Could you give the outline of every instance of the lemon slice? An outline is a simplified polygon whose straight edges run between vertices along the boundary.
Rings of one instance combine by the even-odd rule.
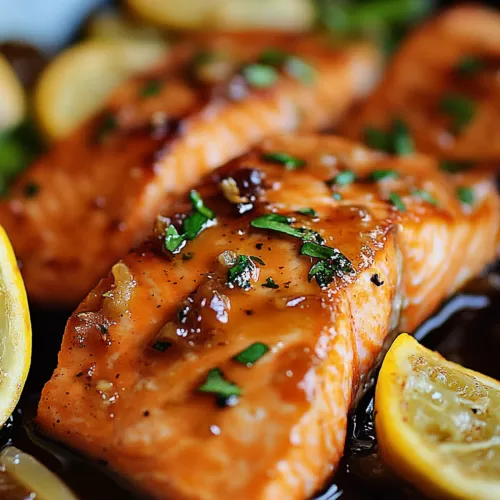
[[[129,7],[142,18],[154,24],[169,28],[180,29],[209,29],[232,30],[255,29],[268,29],[288,31],[303,31],[311,27],[315,16],[313,3],[309,0],[209,0],[127,0]]]
[[[18,401],[26,380],[31,360],[31,326],[27,298],[22,278],[9,240],[4,230],[0,226],[0,425],[3,425],[12,412]]]
[[[167,47],[165,41],[159,40],[96,39],[83,42],[70,48],[62,53],[51,62],[43,72],[35,89],[34,102],[35,112],[42,129],[49,139],[55,140],[66,135],[88,117],[99,109],[113,90],[121,83],[134,74],[145,70],[162,60],[165,56]]]
[[[26,109],[26,99],[25,92],[16,74],[8,61],[4,56],[0,54],[0,130],[11,128],[21,122],[25,115]]]
[[[7,492],[16,493],[10,495],[9,498],[35,498],[38,500],[76,500],[76,498],[67,486],[52,472],[30,455],[25,453],[13,446],[8,446],[1,451],[0,456],[0,492]]]
[[[436,498],[443,498],[493,500],[500,498],[500,383],[483,375],[446,360],[436,353],[428,350],[407,334],[402,334],[394,343],[383,362],[376,388],[375,403],[375,423],[381,456],[398,473],[427,494]]]

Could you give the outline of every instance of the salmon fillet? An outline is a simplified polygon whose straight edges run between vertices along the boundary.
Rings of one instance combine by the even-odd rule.
[[[64,140],[18,179],[8,199],[0,204],[0,222],[8,232],[21,263],[23,275],[31,300],[47,305],[76,305],[127,250],[145,238],[157,213],[169,206],[173,195],[184,192],[206,172],[243,153],[263,138],[282,131],[316,129],[338,119],[354,100],[365,94],[372,86],[379,72],[380,58],[374,46],[360,44],[339,48],[319,38],[284,35],[221,35],[180,44],[163,66],[150,74],[128,82],[113,95],[102,113],[90,120]]]
[[[346,121],[340,128],[345,135],[358,139],[364,139],[370,144],[380,142],[380,131],[387,133],[398,128],[397,121],[402,121],[407,128],[416,148],[421,151],[450,161],[443,165],[453,169],[463,167],[452,162],[491,162],[497,164],[500,160],[500,131],[497,125],[500,120],[500,88],[498,84],[498,72],[500,68],[500,12],[480,6],[458,6],[444,12],[419,28],[404,41],[391,62],[383,80],[371,96]]]
[[[348,413],[369,372],[397,331],[415,329],[441,302],[494,258],[495,234],[499,225],[499,199],[489,173],[444,174],[432,159],[422,156],[395,158],[337,137],[290,136],[268,140],[258,149],[212,173],[199,189],[179,198],[168,216],[159,216],[153,236],[117,263],[68,320],[56,371],[43,390],[36,419],[45,433],[94,457],[98,457],[153,497],[183,499],[301,499],[313,494],[334,471],[343,452]]]

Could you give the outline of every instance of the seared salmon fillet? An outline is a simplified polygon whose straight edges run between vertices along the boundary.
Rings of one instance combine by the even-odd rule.
[[[180,197],[168,214],[157,218],[155,234],[121,260],[80,305],[68,322],[56,371],[43,390],[36,419],[44,432],[94,457],[101,458],[152,497],[183,499],[302,499],[314,493],[334,471],[343,452],[348,411],[368,374],[397,330],[412,330],[444,300],[494,258],[495,235],[499,225],[499,198],[489,173],[478,171],[453,175],[440,172],[434,160],[423,156],[395,158],[337,137],[290,136],[270,139],[250,153],[213,172],[198,189]]]
[[[341,127],[341,132],[350,137],[360,139],[375,147],[398,147],[391,143],[391,135],[404,135],[405,127],[418,151],[437,156],[448,161],[442,164],[445,168],[458,169],[474,162],[491,162],[497,165],[500,160],[500,131],[497,125],[500,120],[500,95],[498,81],[498,73],[500,69],[500,12],[480,6],[458,6],[444,12],[419,28],[404,41],[391,62],[383,80],[370,97],[351,115]]]
[[[251,35],[217,35],[183,43],[173,50],[165,64],[148,75],[129,81],[112,96],[103,112],[56,145],[50,152],[19,178],[8,199],[0,204],[0,222],[8,232],[19,259],[29,295],[33,301],[50,305],[76,305],[127,250],[145,238],[157,213],[168,207],[174,195],[185,191],[205,173],[247,150],[251,145],[272,134],[298,129],[312,130],[337,120],[352,103],[371,88],[379,72],[380,58],[375,48],[369,45],[355,44],[341,49],[319,38],[267,34]]]

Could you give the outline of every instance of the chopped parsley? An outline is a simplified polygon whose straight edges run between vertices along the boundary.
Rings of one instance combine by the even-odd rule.
[[[316,211],[312,208],[306,207],[308,208],[302,208],[297,210],[296,213],[303,215],[312,216],[310,217],[315,217],[318,215]]]
[[[246,81],[252,86],[258,88],[265,88],[270,87],[276,83],[278,79],[278,73],[274,67],[262,64],[257,63],[253,64],[249,64],[243,68],[242,73]]]
[[[279,49],[271,48],[261,53],[258,62],[265,65],[276,66],[278,67],[284,64],[288,58],[289,54]]]
[[[338,174],[333,178],[331,180],[327,181],[327,184],[332,185],[342,186],[346,186],[354,182],[356,178],[356,176],[354,172],[350,170],[344,170]]]
[[[180,234],[174,225],[170,225],[166,228],[164,236],[164,244],[166,249],[173,254],[179,253],[185,245],[187,241],[192,240],[202,231],[211,225],[216,217],[215,213],[205,205],[202,199],[197,191],[192,190],[189,195],[193,208],[193,213],[186,217],[183,223],[183,229]]]
[[[100,124],[97,129],[95,137],[97,142],[102,142],[117,128],[118,124],[116,118],[114,114],[110,112],[106,112],[101,120]]]
[[[473,189],[469,187],[465,186],[461,186],[456,189],[456,194],[458,199],[464,204],[471,206],[474,204],[475,198]]]
[[[33,182],[30,182],[26,184],[24,188],[23,193],[26,198],[32,198],[36,196],[39,192],[41,187],[37,184]]]
[[[198,391],[206,393],[211,393],[223,398],[228,398],[232,396],[240,396],[242,391],[236,384],[227,380],[224,376],[223,372],[218,368],[214,368],[209,371],[203,384],[199,386]]]
[[[440,162],[439,167],[440,169],[449,173],[456,173],[464,171],[469,170],[474,166],[471,162],[462,161],[444,160]]]
[[[271,276],[266,279],[266,283],[262,284],[262,287],[273,289],[278,289],[279,287],[279,286],[274,280]]]
[[[408,127],[404,121],[400,119],[395,119],[392,123],[390,131],[387,132],[382,130],[371,127],[365,128],[364,135],[364,141],[369,147],[390,153],[401,155],[408,155],[414,153],[414,144]]]
[[[285,71],[290,75],[301,82],[309,85],[313,83],[315,78],[315,71],[313,67],[301,59],[294,56],[290,56],[284,63]]]
[[[483,70],[486,66],[485,61],[476,56],[470,55],[464,55],[458,62],[456,66],[456,70],[460,75],[469,77],[474,76]]]
[[[148,81],[147,81],[140,90],[140,96],[143,97],[149,97],[157,95],[161,92],[163,86],[163,82],[161,80],[153,79]]]
[[[172,346],[172,343],[168,341],[156,341],[152,346],[152,348],[160,352],[164,352],[165,351]]]
[[[406,212],[406,207],[400,196],[396,193],[392,191],[389,195],[389,199],[390,201],[396,209],[402,212]]]
[[[313,230],[301,227],[297,228],[290,226],[294,219],[277,214],[266,214],[250,221],[251,227],[270,230],[282,233],[307,241],[314,241],[322,244],[323,240],[319,234]]]
[[[227,282],[231,287],[238,287],[248,291],[251,287],[251,281],[255,276],[256,267],[254,262],[257,258],[244,255],[239,255],[233,265],[228,269]],[[259,259],[260,262],[263,262]]]
[[[255,363],[265,354],[269,351],[269,347],[265,344],[260,342],[256,342],[245,349],[235,356],[234,360],[249,367],[250,367]]]
[[[379,169],[372,171],[369,178],[375,182],[382,181],[388,179],[395,179],[399,177],[399,175],[397,171],[390,169]]]
[[[270,152],[262,154],[261,159],[264,161],[283,165],[287,170],[295,170],[303,167],[306,165],[306,161],[302,159],[292,156],[286,153],[280,152]]]
[[[255,262],[259,264],[260,265],[265,266],[265,262],[260,258],[256,256],[250,256],[250,259]]]
[[[440,109],[451,118],[451,126],[454,133],[459,133],[470,124],[474,117],[476,112],[476,105],[475,101],[466,96],[455,93],[449,93],[442,97],[440,101]]]
[[[337,201],[341,201],[342,199],[342,195],[338,192],[333,192],[332,194],[332,198]]]
[[[430,193],[424,189],[416,188],[412,190],[412,194],[418,197],[424,201],[431,204],[435,206],[438,206],[438,202],[436,198]]]

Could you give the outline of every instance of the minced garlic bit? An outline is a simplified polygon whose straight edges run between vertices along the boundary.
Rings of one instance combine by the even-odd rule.
[[[220,184],[223,194],[227,200],[234,204],[241,203],[248,203],[250,200],[246,197],[240,195],[240,192],[236,182],[231,176],[222,180]]]

